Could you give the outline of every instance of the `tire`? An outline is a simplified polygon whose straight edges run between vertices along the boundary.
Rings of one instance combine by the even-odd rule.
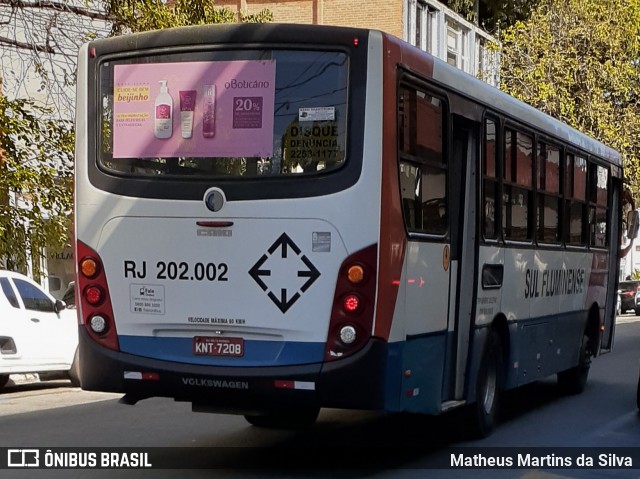
[[[79,354],[79,350],[80,349],[76,348],[71,368],[68,372],[68,376],[71,382],[74,387],[81,387],[80,378]]]
[[[591,363],[592,354],[589,337],[585,334],[583,337],[580,352],[579,364],[575,367],[561,372],[557,374],[558,385],[564,393],[572,395],[582,393],[586,386]]]
[[[503,351],[500,337],[497,331],[492,329],[489,334],[483,353],[476,381],[476,401],[472,407],[472,431],[474,436],[482,438],[489,436],[494,429],[497,423],[501,393],[503,386],[504,376]]]
[[[634,312],[636,316],[640,316],[640,308],[634,308]]]
[[[637,391],[636,404],[638,409],[640,410],[640,377],[638,381]]]
[[[319,413],[319,408],[312,408],[293,411],[284,411],[272,412],[260,415],[244,415],[245,419],[252,425],[257,427],[271,429],[301,429],[309,427],[315,423]]]
[[[0,389],[4,387],[8,382],[10,377],[11,376],[7,374],[4,374],[0,375]]]

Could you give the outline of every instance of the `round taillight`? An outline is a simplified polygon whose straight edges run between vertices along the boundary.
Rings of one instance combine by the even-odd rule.
[[[361,303],[360,299],[356,294],[351,294],[346,296],[343,300],[343,306],[344,310],[348,313],[354,313],[358,311],[360,307]]]
[[[349,345],[355,342],[356,338],[356,331],[354,327],[350,325],[348,325],[341,328],[339,334],[340,339],[343,344]]]
[[[90,305],[95,306],[101,303],[103,299],[103,292],[99,287],[95,286],[89,286],[85,291],[85,297],[87,301]]]
[[[353,284],[357,284],[361,283],[364,279],[364,268],[360,265],[353,265],[348,268],[347,273],[347,277],[349,281]]]
[[[80,264],[80,269],[83,275],[88,278],[93,278],[97,275],[99,271],[99,267],[97,261],[92,258],[84,258]]]
[[[107,328],[107,322],[105,318],[99,315],[96,315],[90,318],[90,326],[93,331],[98,334],[104,333]]]

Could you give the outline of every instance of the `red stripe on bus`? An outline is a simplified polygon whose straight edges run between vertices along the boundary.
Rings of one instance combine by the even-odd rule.
[[[374,335],[388,341],[397,299],[406,246],[406,236],[402,217],[401,200],[399,185],[397,147],[397,95],[396,91],[397,79],[396,65],[402,61],[400,44],[385,35],[382,50],[389,60],[384,62],[383,79],[383,109],[382,180],[379,252],[378,293]]]

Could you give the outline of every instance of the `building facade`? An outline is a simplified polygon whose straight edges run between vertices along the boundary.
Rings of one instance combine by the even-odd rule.
[[[494,86],[499,85],[499,53],[489,46],[497,40],[444,5],[434,0],[371,0],[365,4],[352,0],[217,0],[216,5],[225,6],[235,11],[251,14],[255,14],[265,9],[272,11],[274,23],[294,23],[341,26],[378,29],[394,35],[420,48],[474,76],[481,78]]]

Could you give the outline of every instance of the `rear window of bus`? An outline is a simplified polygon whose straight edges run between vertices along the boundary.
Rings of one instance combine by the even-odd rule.
[[[100,117],[98,166],[104,171],[130,177],[150,177],[157,176],[205,179],[315,175],[339,169],[345,161],[347,131],[348,57],[344,52],[279,50],[257,51],[235,51],[197,52],[117,59],[100,64]]]

